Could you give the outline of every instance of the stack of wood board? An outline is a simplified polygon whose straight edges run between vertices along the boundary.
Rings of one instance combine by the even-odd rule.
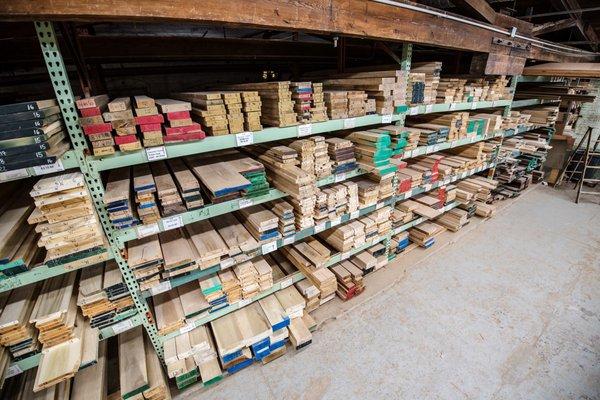
[[[75,337],[71,339],[51,347],[46,348],[42,351],[35,377],[35,383],[33,387],[33,392],[38,392],[56,385],[58,390],[67,391],[70,383],[69,379],[75,376],[80,367],[82,356],[81,332],[79,337]],[[54,392],[51,388],[48,393],[53,394]],[[66,383],[66,386],[59,386]]]
[[[319,237],[326,241],[327,243],[335,249],[340,252],[346,252],[352,249],[355,245],[355,231],[353,227],[352,223],[336,226],[335,228],[329,229],[323,232],[319,233]],[[363,241],[364,239],[364,233],[363,235]]]
[[[472,194],[475,200],[481,201],[485,203],[492,200],[492,190],[496,189],[498,185],[498,181],[491,179],[486,178],[479,176],[475,176],[462,180],[456,183],[457,188],[461,190],[466,191]]]
[[[312,260],[307,259],[308,255],[305,256],[301,251],[306,250],[307,246],[300,247],[302,248],[298,251],[297,246],[288,246],[281,248],[280,252],[317,287],[320,293],[320,304],[323,304],[334,297],[337,287],[337,283],[334,275],[328,268],[318,268],[311,262]],[[317,252],[313,251],[311,254]]]
[[[501,75],[496,77],[486,76],[485,79],[489,88],[486,96],[484,100],[488,101],[507,100],[511,100],[511,93],[509,85],[510,81],[506,76]]]
[[[82,269],[79,282],[79,288],[77,300],[77,304],[81,309],[83,317],[92,318],[98,315],[106,313],[115,309],[116,307],[108,298],[107,293],[103,290],[104,264],[99,264]]]
[[[123,398],[128,398],[142,393],[150,388],[149,384],[146,354],[144,342],[143,327],[137,326],[118,335],[118,353],[120,393]]]
[[[251,298],[255,295],[260,291],[260,286],[258,280],[258,272],[254,265],[252,261],[246,261],[238,264],[234,266],[233,270],[240,283],[242,290],[242,296],[245,300]]]
[[[332,163],[329,157],[328,152],[328,144],[323,136],[313,136],[309,139],[315,143],[314,155],[315,173],[317,179],[325,178],[332,174]]]
[[[46,254],[45,263],[49,264],[64,263],[97,254],[97,252],[105,248],[103,232],[95,213],[91,197],[85,185],[83,174],[79,172],[75,172],[41,179],[34,185],[30,194],[33,198],[37,209],[29,216],[28,222],[32,224],[36,223],[36,230],[42,235],[38,241],[38,246],[46,248]]]
[[[381,243],[378,243],[366,249],[366,251],[376,259],[376,266],[374,267],[374,271],[378,270],[384,267],[388,264],[389,260],[385,245]]]
[[[283,199],[278,199],[266,204],[268,208],[278,217],[278,227],[279,231],[284,238],[289,237],[295,234],[296,230],[295,223],[294,211],[294,207]]]
[[[463,102],[463,97],[464,91],[467,80],[466,79],[447,77],[442,77],[439,81],[436,94],[438,103],[444,103]]]
[[[380,130],[370,130],[366,131],[356,131],[345,137],[354,143],[354,150],[355,156],[360,166],[375,176],[382,177],[388,174],[393,175],[397,168],[395,165],[390,164],[390,158],[393,154],[391,146],[391,138],[389,134]]]
[[[361,270],[362,270],[363,274],[367,274],[371,272],[376,268],[377,264],[377,259],[367,251],[363,251],[349,258],[349,261]]]
[[[208,314],[211,307],[203,295],[198,281],[190,281],[176,288],[186,320],[189,323],[193,322],[194,318],[198,316],[204,316]]]
[[[223,256],[227,256],[229,252],[229,248],[223,239],[219,234],[211,222],[211,220],[202,220],[192,224],[186,225],[185,229],[197,253],[196,264],[200,269],[205,269],[218,264]]]
[[[345,173],[353,170],[357,168],[357,166],[353,143],[349,140],[335,137],[333,138],[326,139],[328,146],[328,153],[333,163],[333,173],[336,174]]]
[[[45,347],[51,347],[69,340],[73,338],[73,332],[75,325],[75,320],[77,315],[76,294],[74,287],[77,274],[75,271],[70,273],[55,277],[45,281],[38,296],[30,316],[29,322],[35,326],[39,330],[38,339]]]
[[[368,206],[376,204],[378,200],[379,196],[379,185],[375,182],[367,178],[360,178],[354,180],[357,186],[358,190],[358,199],[360,208],[364,208]]]
[[[186,208],[180,195],[176,184],[165,162],[163,161],[158,161],[151,164],[152,173],[156,187],[157,196],[160,203],[162,216],[168,216],[185,212]]]
[[[336,293],[341,299],[346,301],[363,292],[364,291],[363,276],[363,271],[357,267],[351,262],[346,260],[330,268],[335,275],[338,283],[338,288]]]
[[[70,400],[100,400],[104,398],[106,392],[108,359],[107,348],[107,341],[101,341],[99,344],[97,362],[78,371],[73,380],[73,384],[71,388]]]
[[[209,330],[206,326],[202,325],[190,331],[169,339],[164,342],[164,355],[168,376],[172,378],[184,375],[190,363],[197,366],[201,366],[213,360],[216,361],[216,354]],[[219,376],[221,372],[218,368]]]
[[[117,228],[127,228],[138,224],[139,220],[133,212],[131,201],[131,194],[130,190],[131,184],[131,171],[129,167],[112,169],[108,175],[103,201],[111,222]]]
[[[0,345],[7,347],[13,357],[17,358],[25,356],[39,349],[39,344],[37,340],[37,333],[29,320],[40,288],[37,284],[32,286],[22,287],[3,293],[0,299],[0,305],[2,309],[0,316]]]
[[[346,91],[338,90],[327,90],[323,92],[324,94],[324,99],[327,112],[329,119],[339,119],[348,118],[348,96]]]
[[[228,162],[209,162],[207,159],[205,165],[198,162],[190,162],[196,176],[202,183],[202,188],[204,192],[210,199],[212,203],[217,203],[231,200],[240,196],[243,191],[251,187],[251,182],[241,174]]]
[[[546,107],[541,107],[525,109],[518,110],[523,114],[530,115],[528,122],[532,124],[536,124],[552,126],[556,123],[559,113],[559,106],[544,106]]]
[[[269,354],[261,359],[262,363],[265,364],[278,358],[285,354],[286,350],[286,343],[288,342],[289,332],[287,328],[290,323],[290,318],[285,311],[275,295],[271,295],[258,301],[271,327],[272,333],[269,338]]]
[[[457,232],[459,230],[469,222],[468,213],[467,211],[457,208],[453,208],[455,209],[450,210],[443,214],[439,217],[434,220],[435,223],[443,226],[453,232]]]
[[[261,122],[266,125],[280,127],[296,125],[297,123],[296,113],[294,111],[294,103],[292,99],[292,94],[289,81],[281,81],[277,82],[266,82],[239,84],[231,86],[231,89],[238,90],[246,90],[257,91],[260,96],[262,104],[261,115]]]
[[[201,292],[210,307],[210,312],[214,312],[228,305],[227,297],[223,291],[223,288],[219,277],[216,273],[215,275],[208,276],[200,279],[199,284]]]
[[[117,264],[114,260],[109,260],[105,265],[102,286],[107,295],[109,300],[114,304],[114,309],[106,312],[95,315],[90,319],[90,326],[101,328],[112,324],[118,313],[130,309],[134,307],[133,300],[123,279],[123,276]]]
[[[188,211],[194,210],[200,208],[205,204],[202,197],[200,183],[191,170],[186,166],[182,160],[177,158],[168,161],[169,168],[172,174],[185,206]]]
[[[311,118],[311,122],[320,122],[328,120],[327,109],[325,105],[323,87],[323,83],[318,83],[312,82],[312,98],[310,112]]]
[[[4,183],[3,187],[4,191],[0,196],[0,239],[0,277],[9,277],[26,271],[37,262],[43,259],[43,250],[37,247],[37,243],[39,235],[27,221],[34,208],[28,195],[20,183]]]
[[[242,112],[243,105],[241,96],[241,92],[225,92],[220,94],[223,99],[227,113],[226,115],[228,124],[228,129],[231,134],[239,133],[244,131],[244,115]]]
[[[164,270],[162,274],[163,278],[169,278],[186,273],[197,268],[196,261],[198,257],[196,248],[193,242],[190,241],[186,231],[181,228],[166,231],[159,233],[159,238],[164,262],[163,266]]]
[[[486,135],[491,133],[496,132],[501,129],[503,120],[501,115],[493,114],[478,113],[469,116],[469,118],[476,119],[485,119],[483,134]]]
[[[30,167],[54,164],[70,146],[62,124],[60,107],[55,99],[0,105],[0,160],[0,172],[20,169]]]
[[[411,117],[411,125],[418,128],[431,129],[440,133],[443,131],[437,128],[438,125],[448,128],[447,140],[457,140],[467,137],[467,130],[469,115],[467,112],[455,112],[457,113],[435,114],[424,114]],[[438,143],[441,141],[438,133]],[[425,143],[428,144],[436,144],[434,143]]]
[[[149,400],[171,400],[171,397],[169,388],[169,384],[163,372],[163,368],[154,348],[148,338],[144,335],[144,344],[146,363],[148,382],[148,389],[142,392],[144,399]]]
[[[426,104],[432,104],[436,103],[438,85],[440,80],[440,74],[442,67],[442,62],[425,62],[421,63],[412,63],[411,66],[410,71],[414,73],[425,73],[425,85],[423,102]]]
[[[174,95],[176,98],[190,102],[193,106],[192,113],[197,121],[199,121],[206,133],[213,136],[229,134],[227,115],[224,99],[221,92],[185,92]]]
[[[286,143],[287,146],[295,150],[297,154],[297,158],[299,162],[299,167],[304,171],[312,175],[315,175],[315,149],[316,143],[309,139],[300,139],[298,140],[294,140]]]
[[[349,103],[348,105],[349,111],[348,116],[351,117],[365,115],[365,104],[368,98],[374,99],[376,103],[375,111],[382,114],[389,114],[393,112],[394,102],[394,92],[402,92],[402,86],[398,81],[397,71],[375,71],[371,72],[363,72],[349,73],[337,78],[324,80],[323,85],[328,90],[347,90]]]
[[[407,248],[410,243],[409,238],[409,233],[405,231],[397,234],[392,237],[390,247],[395,254],[401,253],[402,252]]]
[[[153,296],[154,312],[157,330],[159,334],[164,335],[175,331],[182,327],[185,323],[185,316],[180,299],[172,289]]]
[[[88,98],[80,99],[76,101],[76,105],[80,114],[79,121],[84,133],[89,140],[92,146],[92,151],[95,156],[101,156],[115,153],[115,143],[112,134],[112,125],[104,121],[102,114],[106,109],[109,99],[107,95],[99,95]]]
[[[152,173],[148,164],[140,164],[133,167],[133,190],[135,194],[135,200],[137,204],[137,214],[143,224],[149,224],[158,221],[160,218],[160,213],[157,206],[155,194],[156,192],[156,184]]]
[[[253,205],[253,206],[242,208],[237,212],[240,221],[253,236],[260,242],[269,241],[281,238],[281,235],[278,230],[279,220],[276,214],[275,214],[261,205]]]
[[[155,101],[160,112],[164,115],[168,122],[164,128],[165,134],[162,140],[166,143],[184,142],[204,139],[206,135],[199,124],[192,121],[190,112],[192,109],[190,102],[171,99],[159,99]]]
[[[373,219],[368,215],[362,217],[356,222],[360,222],[363,226],[365,241],[371,240],[373,238],[378,235],[378,226],[374,219]]]
[[[224,214],[211,220],[212,224],[226,244],[228,248],[228,252],[229,256],[234,256],[254,250],[258,247],[258,243],[254,238],[237,219],[232,212],[228,214]]]
[[[262,256],[253,260],[253,264],[257,272],[257,281],[260,287],[260,291],[264,291],[270,289],[273,285],[273,272],[272,268],[266,260]]]
[[[292,99],[294,102],[294,109],[299,123],[307,123],[311,122],[311,115],[312,91],[312,86],[311,82],[291,82],[290,86],[292,93]]]
[[[435,242],[435,236],[444,231],[444,228],[441,226],[431,222],[423,222],[409,230],[409,238],[411,242],[416,244],[421,247],[428,248],[432,246]]]
[[[138,282],[141,290],[146,290],[152,288],[160,283],[160,274],[163,269],[163,256],[159,240],[157,235],[151,235],[144,238],[134,240],[127,242],[127,262]]]
[[[238,279],[233,271],[228,270],[226,271],[222,271],[218,273],[219,278],[221,282],[222,288],[223,293],[227,296],[227,301],[230,305],[238,301],[242,298],[242,290],[239,279]]]
[[[154,99],[144,95],[135,96],[133,95],[135,116],[135,123],[139,128],[142,137],[143,147],[161,146],[164,142],[163,137],[163,130],[164,116],[158,112]]]
[[[101,113],[105,123],[110,123],[115,135],[113,138],[115,143],[121,152],[135,151],[141,149],[141,143],[137,135],[136,125],[131,104],[131,99],[128,97],[119,97],[107,103],[108,111]]]
[[[258,91],[242,91],[241,94],[242,102],[243,106],[242,109],[244,116],[244,127],[246,131],[257,131],[262,130],[261,119],[261,109],[262,103]]]
[[[407,104],[420,104],[424,102],[425,87],[426,75],[425,73],[419,73],[411,72],[408,76],[407,88],[406,93],[406,100]]]

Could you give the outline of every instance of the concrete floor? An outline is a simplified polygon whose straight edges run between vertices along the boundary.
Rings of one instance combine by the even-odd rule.
[[[298,353],[289,349],[287,355],[265,366],[255,365],[225,379],[209,390],[188,389],[179,395],[178,399],[380,399],[600,399],[600,207],[593,203],[575,205],[568,194],[540,186],[499,212],[496,216],[467,233],[459,240],[416,265],[411,265],[402,279],[392,279],[393,263],[376,273],[390,281],[388,287],[377,293],[369,293],[377,284],[367,282],[366,293],[356,298],[358,304],[319,329],[314,335],[312,345]]]

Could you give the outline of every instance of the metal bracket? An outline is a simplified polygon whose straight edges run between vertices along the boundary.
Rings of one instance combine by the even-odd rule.
[[[517,42],[513,40],[505,39],[497,37],[492,38],[492,43],[496,45],[505,46],[515,50],[527,51],[531,49],[531,43],[523,43]]]

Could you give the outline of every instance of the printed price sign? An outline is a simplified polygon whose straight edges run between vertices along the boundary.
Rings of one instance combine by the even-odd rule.
[[[432,104],[428,104],[427,106],[426,104],[426,113],[432,113],[433,111],[433,106]]]
[[[409,115],[416,115],[418,114],[418,110],[419,110],[418,106],[414,106],[416,107],[411,107],[409,110]]]
[[[346,173],[342,173],[335,175],[334,180],[335,183],[341,182],[345,180],[346,180]]]
[[[314,233],[319,233],[325,230],[326,228],[326,223],[320,223],[322,224],[315,225],[314,231],[316,232]]]
[[[33,168],[36,175],[40,175],[52,173],[57,172],[64,171],[64,167],[60,159],[55,162],[56,163],[46,165],[34,166]]]
[[[450,110],[456,110],[456,103],[451,103],[449,109]]]
[[[254,204],[252,199],[240,199],[238,203],[238,206],[240,209],[248,207],[253,205]]]
[[[356,119],[354,118],[348,118],[344,119],[344,124],[343,122],[344,129],[351,129],[355,127],[356,125]]]
[[[243,132],[236,134],[236,146],[240,147],[241,146],[245,146],[252,145],[253,143],[253,136],[252,132]]]
[[[283,280],[281,282],[281,289],[287,288],[293,284],[293,279],[290,275],[289,277],[287,277]]]
[[[182,226],[183,226],[182,217],[178,215],[162,219],[163,226],[164,230],[170,230],[178,228]]]
[[[123,321],[122,321],[113,325],[112,326],[113,332],[117,335],[130,329],[134,326],[132,320],[128,319]]]
[[[388,114],[390,115],[383,115],[382,118],[382,123],[384,124],[393,122],[392,121],[392,114]]]
[[[221,265],[221,269],[225,269],[230,267],[234,265],[235,264],[235,260],[233,258],[229,258],[224,260],[219,264]]]
[[[307,136],[312,134],[312,124],[304,124],[298,126],[298,137]]]
[[[262,249],[261,247],[262,253],[263,255],[274,251],[277,249],[277,242],[275,241],[273,241],[262,245]]]
[[[151,295],[156,295],[167,291],[171,289],[171,282],[169,281],[164,281],[153,287],[150,290]]]

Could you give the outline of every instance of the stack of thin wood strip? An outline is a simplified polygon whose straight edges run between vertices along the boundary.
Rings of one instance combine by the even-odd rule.
[[[242,208],[237,213],[240,221],[253,236],[260,242],[265,242],[275,240],[281,238],[281,235],[278,230],[279,220],[276,214],[261,205],[253,205],[253,206]]]
[[[161,206],[161,212],[162,216],[168,216],[180,213],[185,212],[186,208],[184,205],[176,184],[165,162],[163,161],[159,161],[151,164],[152,175],[156,184],[156,191],[159,202]]]
[[[311,122],[320,122],[328,120],[327,109],[325,105],[323,87],[323,83],[318,83],[312,82],[312,99],[311,103],[310,112]]]
[[[139,150],[142,146],[138,136],[137,137],[136,123],[131,105],[131,99],[127,96],[114,99],[107,104],[108,111],[102,113],[102,117],[105,123],[110,124],[115,134],[113,137],[114,143],[118,146],[120,151],[125,152]]]
[[[137,204],[137,213],[143,224],[147,224],[155,222],[160,219],[160,213],[157,206],[155,194],[156,192],[156,184],[152,173],[151,173],[149,164],[141,164],[133,167],[133,190],[135,194],[135,200]]]
[[[342,119],[348,117],[348,96],[347,91],[339,90],[324,90],[324,99],[329,119]]]
[[[412,63],[410,69],[411,73],[421,73],[425,75],[425,81],[424,79],[425,86],[423,92],[423,103],[428,104],[434,104],[436,101],[438,85],[440,80],[440,75],[442,67],[442,62],[423,62],[421,63]]]
[[[165,135],[162,140],[166,143],[184,142],[204,139],[206,135],[199,124],[194,122],[191,117],[191,112],[192,108],[190,102],[171,99],[159,99],[155,101],[159,111],[163,114],[168,123],[164,128]]]
[[[65,263],[86,257],[97,256],[104,259],[105,255],[98,256],[98,254],[104,251],[105,244],[102,229],[96,216],[90,194],[87,190],[82,173],[77,172],[40,179],[34,186],[30,194],[33,198],[37,209],[28,217],[29,224],[37,224],[36,229],[41,235],[37,245],[47,249],[45,262],[50,264]]]
[[[230,86],[231,89],[238,90],[246,90],[257,91],[260,96],[262,104],[261,113],[261,122],[266,125],[280,127],[291,126],[297,124],[297,119],[294,110],[294,104],[292,100],[292,94],[289,81],[282,81],[278,82],[266,82],[239,84]]]
[[[29,320],[40,289],[39,285],[34,285],[18,288],[11,291],[5,292],[0,296],[0,305],[1,309],[0,320],[0,345],[7,347],[13,357],[21,357],[36,351],[40,348],[37,338],[37,332]]]
[[[130,168],[120,168],[114,169],[109,172],[105,189],[103,200],[111,222],[116,228],[126,228],[138,224],[139,220],[136,214],[133,212],[131,200],[131,172]]]
[[[355,265],[350,260],[346,260],[331,267],[332,271],[335,275],[338,283],[338,287],[336,293],[342,300],[348,300],[361,293],[364,291],[363,276],[363,271]]]
[[[421,247],[428,248],[432,246],[435,242],[435,236],[444,231],[446,229],[441,226],[431,222],[423,222],[409,230],[409,238],[411,242],[416,244]]]
[[[467,112],[455,112],[457,113],[435,114],[424,114],[411,117],[411,126],[419,128],[430,129],[438,132],[437,144],[442,141],[440,135],[445,131],[438,127],[444,127],[448,129],[446,140],[457,140],[467,137],[467,131],[469,115]],[[428,145],[436,143],[426,142],[428,143],[422,143]]]
[[[200,279],[199,282],[200,290],[205,300],[210,307],[210,312],[214,312],[228,305],[226,293],[224,293],[222,283],[219,275],[215,274]],[[239,282],[239,275],[234,271]],[[240,286],[243,290],[242,284],[240,281]],[[258,285],[256,285],[256,290],[258,290]],[[245,268],[248,266],[244,266],[241,268]]]
[[[102,114],[106,109],[109,99],[105,94],[77,100],[76,105],[79,112],[79,121],[84,133],[89,140],[92,146],[93,155],[98,156],[114,154],[115,150],[115,142],[112,133],[112,125],[104,121]]]
[[[163,256],[159,240],[157,235],[149,235],[151,236],[127,242],[127,262],[138,282],[141,290],[147,290],[158,284],[160,279],[160,273],[163,269]]]
[[[244,126],[245,130],[250,131],[257,131],[262,130],[261,119],[261,108],[262,104],[261,99],[257,91],[241,91],[242,105],[242,109],[244,117]]]
[[[228,248],[228,252],[229,256],[236,256],[243,252],[248,252],[257,248],[259,243],[254,238],[237,219],[234,214],[229,214],[225,214],[211,220],[214,227],[218,232]]]
[[[544,107],[540,107],[523,109],[519,109],[521,114],[529,115],[528,122],[532,124],[536,124],[553,126],[556,122],[559,114],[559,106],[546,106]]]
[[[459,208],[455,208],[446,212],[439,217],[435,219],[435,223],[439,224],[452,231],[452,232],[456,232],[459,230],[469,222],[468,212]]]
[[[292,93],[292,99],[294,102],[294,110],[296,114],[299,123],[307,123],[311,122],[311,111],[312,95],[313,91],[311,82],[291,82],[290,86]]]
[[[465,86],[467,79],[456,78],[448,77],[441,77],[439,81],[436,94],[436,103],[446,103],[461,102],[463,101]]]
[[[234,126],[239,127],[239,121],[241,116],[242,127],[243,129],[243,116],[241,113],[241,96],[237,93],[230,95],[220,92],[186,92],[173,95],[178,99],[184,100],[190,102],[192,106],[191,112],[195,119],[200,122],[206,133],[213,136],[222,135],[230,133],[226,105],[226,101],[240,105],[240,106],[235,108]],[[231,133],[236,133],[241,131],[233,132],[235,128]]]
[[[194,244],[189,240],[189,236],[186,229],[182,228],[171,230],[159,233],[159,239],[164,261],[163,267],[165,271],[161,274],[164,278],[168,278],[186,273],[198,268],[196,261],[198,257],[197,250]]]
[[[328,146],[328,153],[333,163],[333,173],[336,174],[349,172],[357,168],[354,147],[352,141],[335,137],[333,138],[326,139]]]
[[[0,105],[0,148],[2,152],[0,156],[0,172],[15,170],[30,167],[54,164],[70,147],[62,121],[60,108],[56,99],[50,99],[20,103]]]
[[[135,116],[134,120],[142,136],[142,140],[144,147],[160,146],[164,143],[163,136],[163,130],[164,116],[160,115],[154,99],[143,95],[133,97]]]
[[[187,210],[194,210],[203,206],[204,202],[201,193],[200,183],[194,174],[184,163],[181,159],[172,159],[167,162],[183,201]]]
[[[278,227],[279,231],[284,238],[289,237],[295,234],[296,230],[295,223],[294,211],[294,207],[289,203],[282,199],[278,199],[266,204],[267,206],[278,218]]]

